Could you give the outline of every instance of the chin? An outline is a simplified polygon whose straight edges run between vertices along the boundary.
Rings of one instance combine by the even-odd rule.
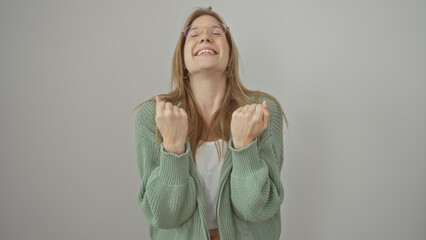
[[[213,70],[218,69],[218,66],[214,64],[200,64],[202,65],[198,65],[196,69],[193,70],[196,72],[209,70]]]
[[[211,66],[213,67],[204,66],[206,67],[201,67],[194,72],[198,72],[196,73],[205,72],[223,72],[226,70],[224,69],[219,68],[216,66]]]

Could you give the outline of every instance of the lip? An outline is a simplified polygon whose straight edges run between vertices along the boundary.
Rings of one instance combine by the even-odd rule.
[[[198,56],[196,55],[202,50],[207,49],[213,51],[215,54],[216,56],[218,53],[219,52],[215,49],[211,47],[205,46],[203,47],[202,47],[198,49],[195,51],[194,56]]]

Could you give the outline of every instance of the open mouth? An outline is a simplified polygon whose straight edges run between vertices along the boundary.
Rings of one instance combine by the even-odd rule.
[[[199,50],[195,55],[195,56],[210,55],[217,55],[217,52],[212,49],[206,48]]]

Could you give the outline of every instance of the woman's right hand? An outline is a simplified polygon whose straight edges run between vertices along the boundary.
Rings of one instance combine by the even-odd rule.
[[[156,114],[155,118],[156,124],[160,132],[163,137],[163,147],[166,152],[171,152],[177,154],[182,154],[185,150],[185,145],[188,128],[188,119],[186,111],[182,108],[173,105],[169,102],[163,102],[160,97],[156,96]]]

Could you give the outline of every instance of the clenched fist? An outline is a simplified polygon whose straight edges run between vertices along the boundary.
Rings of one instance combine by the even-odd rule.
[[[180,154],[184,152],[186,139],[188,128],[188,119],[186,111],[183,109],[173,105],[169,102],[163,102],[160,97],[156,96],[156,114],[155,118],[156,124],[160,132],[163,137],[163,147],[166,152],[170,152]]]
[[[267,128],[270,115],[270,113],[267,108],[266,101],[262,104],[256,104],[246,105],[237,109],[233,112],[231,122],[231,131],[233,138],[234,149],[240,149],[245,147],[263,132]]]

